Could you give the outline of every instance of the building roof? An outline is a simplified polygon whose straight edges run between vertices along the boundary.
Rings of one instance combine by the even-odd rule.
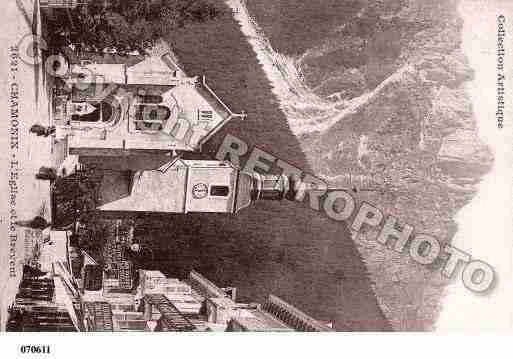
[[[84,257],[84,261],[83,265],[98,265],[97,261],[90,255],[85,251],[82,251],[83,257]]]
[[[103,205],[98,208],[103,211],[121,211],[164,212],[180,212],[183,206],[175,200],[177,193],[182,193],[184,189],[183,179],[177,178],[177,174],[172,170],[167,170],[163,172],[157,170],[149,171],[140,171],[133,174],[130,192],[127,196]]]

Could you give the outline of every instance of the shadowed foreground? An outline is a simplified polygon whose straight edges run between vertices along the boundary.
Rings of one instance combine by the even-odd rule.
[[[389,326],[378,306],[363,262],[343,223],[336,223],[298,203],[259,203],[234,217],[221,215],[198,215],[154,217],[143,218],[138,223],[145,222],[150,235],[157,238],[163,251],[158,254],[153,266],[171,274],[182,274],[194,268],[221,285],[237,285],[241,298],[262,301],[271,292],[289,301],[318,319],[335,321],[337,330],[390,330]],[[250,147],[257,146],[306,171],[310,168],[297,140],[293,135],[253,51],[239,30],[238,24],[228,15],[221,20],[192,26],[172,34],[168,39],[190,75],[205,74],[209,83],[223,100],[235,111],[245,110],[249,115],[246,121],[232,123],[213,139],[204,150],[212,158],[225,135],[229,133],[247,141]]]

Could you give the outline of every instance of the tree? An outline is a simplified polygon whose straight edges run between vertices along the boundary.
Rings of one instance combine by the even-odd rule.
[[[48,26],[52,42],[59,45],[80,44],[100,51],[107,47],[113,47],[119,50],[143,50],[151,46],[156,40],[189,23],[209,21],[222,14],[222,10],[208,0],[116,0],[108,1],[107,7],[102,1],[92,2],[72,10],[67,9],[56,11],[57,20]]]

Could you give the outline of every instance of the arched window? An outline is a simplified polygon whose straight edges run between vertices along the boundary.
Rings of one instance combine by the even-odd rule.
[[[136,116],[136,122],[138,130],[161,130],[168,119],[171,115],[171,110],[167,106],[159,105],[137,105]]]

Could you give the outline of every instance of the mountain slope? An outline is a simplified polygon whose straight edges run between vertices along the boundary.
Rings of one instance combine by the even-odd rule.
[[[378,189],[359,191],[358,198],[374,204],[384,211],[415,227],[417,233],[430,233],[446,244],[456,232],[455,213],[474,197],[477,185],[484,174],[488,172],[493,160],[489,150],[478,138],[473,111],[465,90],[466,83],[474,77],[461,50],[461,20],[457,11],[458,1],[433,0],[379,1],[339,1],[340,6],[352,7],[350,12],[338,13],[336,8],[327,16],[328,2],[312,2],[306,9],[293,0],[273,1],[259,0],[248,4],[250,14],[270,39],[269,48],[274,48],[272,58],[287,58],[296,70],[281,73],[295,78],[282,81],[289,83],[303,82],[302,88],[308,95],[295,100],[297,107],[287,94],[277,94],[292,130],[299,139],[315,174],[321,177],[333,179],[332,185],[337,185],[336,180],[348,174],[372,177],[378,182]],[[371,275],[381,308],[397,330],[421,330],[431,328],[435,322],[446,282],[440,275],[437,265],[427,268],[413,263],[409,258],[382,247],[375,242],[376,231],[369,231],[354,239]],[[308,29],[320,21],[324,24],[309,36]],[[303,19],[301,23],[291,23],[292,19]],[[294,24],[297,34],[291,35]]]

